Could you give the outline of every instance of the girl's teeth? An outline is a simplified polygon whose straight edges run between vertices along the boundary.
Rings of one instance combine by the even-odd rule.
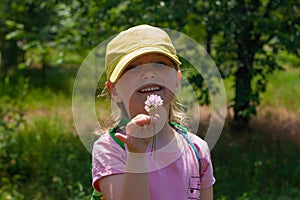
[[[145,88],[140,91],[142,92],[147,92],[159,90],[159,87],[151,87],[149,88]]]

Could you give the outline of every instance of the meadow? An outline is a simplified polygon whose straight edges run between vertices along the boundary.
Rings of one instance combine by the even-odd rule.
[[[0,200],[18,199],[42,199],[46,200],[71,199],[89,199],[92,190],[90,169],[91,156],[81,142],[73,123],[72,112],[72,89],[77,67],[67,66],[69,67],[53,67],[48,69],[46,86],[41,87],[41,70],[37,68],[27,69],[12,77],[0,85],[0,154]],[[289,200],[298,199],[300,195],[300,155],[300,102],[300,70],[299,63],[296,64],[288,60],[284,71],[278,71],[269,77],[270,81],[266,91],[262,96],[262,101],[257,114],[251,121],[249,129],[241,133],[235,133],[227,125],[232,117],[228,115],[227,123],[218,142],[211,152],[217,181],[215,185],[215,199],[220,200],[257,200],[261,199],[272,200]],[[230,80],[226,82],[228,99],[233,95]],[[203,128],[207,125],[203,122]]]

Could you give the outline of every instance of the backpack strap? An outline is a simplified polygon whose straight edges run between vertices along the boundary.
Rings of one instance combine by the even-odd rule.
[[[201,161],[200,156],[194,144],[189,137],[188,134],[189,133],[187,128],[180,125],[174,122],[169,122],[172,127],[181,135],[182,135],[191,147],[193,150],[198,162],[199,179],[200,182],[201,172]]]
[[[116,143],[120,146],[121,146],[122,149],[126,152],[124,143],[118,139],[117,139],[115,135],[116,133],[116,131],[120,128],[118,127],[117,126],[117,130],[115,130],[114,130],[116,127],[113,129],[109,130],[109,133],[110,135]]]
[[[195,154],[198,161],[200,161],[200,157],[198,152],[197,149],[194,144],[190,139],[187,134],[188,133],[188,129],[185,127],[176,123],[171,121],[172,122],[169,122],[170,125],[180,134],[181,134],[191,147],[193,150]]]
[[[95,190],[94,189],[91,197],[90,200],[103,200],[101,199],[105,200],[103,194],[102,193]]]
[[[124,143],[115,137],[115,135],[117,131],[118,130],[123,127],[127,125],[128,124],[130,120],[128,119],[121,119],[117,126],[116,126],[112,129],[109,130],[109,133],[110,135],[113,139],[125,152],[126,153],[125,147]]]

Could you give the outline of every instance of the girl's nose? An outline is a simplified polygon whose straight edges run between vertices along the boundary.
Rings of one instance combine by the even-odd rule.
[[[141,77],[141,79],[145,79],[154,78],[156,77],[156,73],[154,72],[153,67],[149,66],[145,66],[144,68],[143,66],[142,72],[143,70]]]

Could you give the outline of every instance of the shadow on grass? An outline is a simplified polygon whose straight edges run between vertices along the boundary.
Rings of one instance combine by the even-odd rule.
[[[259,116],[254,117],[250,125],[249,130],[241,133],[234,133],[226,126],[217,144],[212,151],[212,157],[214,166],[215,174],[217,181],[215,185],[215,197],[222,200],[231,199],[240,199],[244,200],[249,199],[253,200],[274,199],[298,199],[300,195],[300,191],[299,187],[300,183],[300,159],[299,155],[300,149],[299,137],[296,136],[295,130],[299,131],[300,120],[293,117],[293,114],[288,115],[284,115],[261,108]],[[286,126],[288,121],[290,126]]]
[[[30,87],[37,88],[44,88],[46,87],[50,89],[54,92],[61,91],[59,92],[63,92],[69,96],[72,92],[74,80],[75,80],[78,67],[74,66],[64,67],[56,66],[54,67],[48,67],[45,72],[44,70],[40,68],[30,68],[21,70],[17,75],[28,77],[30,81],[30,83],[29,81]]]

